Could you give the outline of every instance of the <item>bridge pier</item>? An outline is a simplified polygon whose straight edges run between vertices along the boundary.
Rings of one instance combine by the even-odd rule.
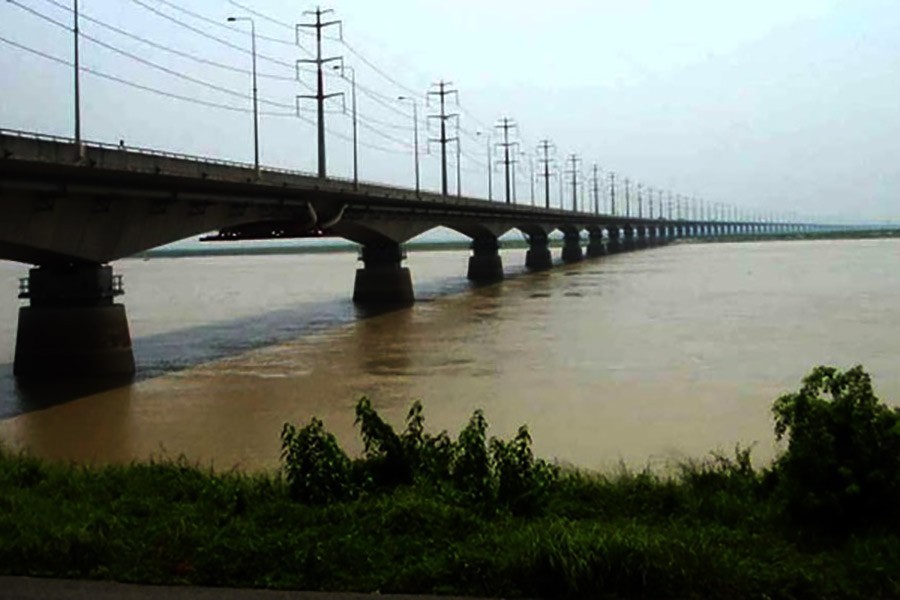
[[[564,244],[562,250],[562,261],[567,264],[572,264],[580,262],[584,260],[584,255],[581,243],[580,231],[564,232]]]
[[[502,258],[499,253],[500,246],[499,241],[496,237],[478,237],[473,239],[471,247],[473,254],[469,259],[467,277],[471,281],[475,283],[492,283],[502,281],[504,277]]]
[[[632,251],[636,249],[635,236],[635,228],[631,225],[626,225],[624,228],[624,232],[623,251]]]
[[[130,333],[124,305],[113,303],[114,298],[123,294],[121,279],[114,276],[110,266],[88,265],[44,266],[31,269],[27,280],[22,280],[19,297],[29,300],[29,306],[20,308],[15,352],[14,373],[17,377],[28,378],[63,376],[91,376],[132,375],[135,370]]]
[[[413,304],[415,300],[410,270],[402,265],[406,255],[398,242],[382,242],[363,246],[360,257],[365,267],[356,271],[353,299],[355,303],[363,305],[386,306],[395,305],[400,306]]]
[[[587,248],[587,254],[588,258],[598,258],[607,255],[607,249],[604,243],[603,233],[602,230],[591,230],[589,234],[589,242]]]
[[[622,251],[621,238],[621,231],[618,226],[607,228],[608,236],[607,251],[611,254],[620,252]]]
[[[646,226],[639,226],[636,231],[636,249],[645,249],[649,247],[648,232]]]
[[[552,256],[549,246],[549,239],[546,233],[541,232],[531,234],[528,239],[529,249],[526,254],[526,268],[532,271],[538,271],[550,269],[553,265]]]

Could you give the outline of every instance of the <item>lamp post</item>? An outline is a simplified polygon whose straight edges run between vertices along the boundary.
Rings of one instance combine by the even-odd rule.
[[[350,71],[352,113],[353,129],[353,180],[355,189],[359,189],[358,164],[358,124],[357,113],[356,84],[355,71],[352,67],[341,64],[332,67],[341,72],[341,76],[346,78],[343,72]]]
[[[398,101],[407,101],[412,105],[413,111],[414,133],[414,154],[415,174],[416,194],[420,195],[420,174],[419,151],[418,119],[417,104],[415,99],[404,96],[399,96]]]
[[[456,157],[457,179],[457,196],[461,198],[461,147],[459,130],[457,130],[456,143]]]
[[[81,132],[80,88],[80,64],[79,41],[79,7],[78,0],[74,0],[73,6],[74,12],[73,31],[74,37],[74,95],[75,129],[75,139],[77,158],[80,161],[84,156]]]
[[[254,164],[255,172],[258,178],[260,173],[259,150],[259,122],[258,99],[257,70],[256,36],[255,29],[255,21],[250,17],[232,17],[227,18],[228,22],[246,21],[250,23],[251,29],[252,61],[252,81],[253,103],[253,119],[254,141]]]
[[[492,186],[492,155],[491,151],[492,145],[490,133],[485,133],[481,131],[477,131],[475,136],[485,136],[486,140],[487,173],[488,177],[488,200],[493,201]]]

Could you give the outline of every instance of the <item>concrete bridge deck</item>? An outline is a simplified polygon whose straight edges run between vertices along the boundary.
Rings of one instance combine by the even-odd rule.
[[[525,265],[532,271],[553,268],[549,239],[555,231],[563,236],[562,261],[571,263],[612,253],[656,246],[679,238],[779,234],[817,229],[813,224],[698,220],[605,214],[490,201],[334,178],[322,179],[307,173],[275,169],[255,170],[251,165],[145,150],[90,143],[78,146],[69,139],[0,130],[0,258],[35,265],[20,296],[31,304],[21,308],[15,362],[17,375],[133,373],[134,365],[125,308],[114,300],[122,291],[108,263],[161,245],[215,231],[210,239],[233,240],[339,236],[360,245],[363,267],[357,271],[353,295],[357,303],[382,306],[409,305],[415,298],[402,244],[438,226],[452,228],[473,240],[468,276],[475,283],[493,283],[503,279],[500,237],[512,230],[521,230],[529,244]]]

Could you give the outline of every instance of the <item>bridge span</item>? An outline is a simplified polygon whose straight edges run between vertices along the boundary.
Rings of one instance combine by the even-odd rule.
[[[518,229],[527,241],[526,267],[534,271],[553,268],[549,237],[558,230],[563,238],[561,257],[564,264],[667,243],[680,238],[754,236],[815,230],[822,226],[805,223],[660,218],[659,214],[624,215],[540,207],[530,198],[528,204],[510,204],[333,178],[320,178],[307,173],[273,169],[256,170],[251,165],[94,143],[77,146],[71,139],[0,130],[0,258],[34,265],[20,287],[20,296],[30,303],[20,309],[14,371],[20,377],[134,373],[134,362],[125,307],[115,299],[125,292],[109,263],[161,245],[210,232],[209,240],[235,240],[338,236],[360,245],[362,266],[356,273],[353,298],[358,304],[382,306],[412,304],[414,292],[402,245],[418,235],[443,225],[472,239],[467,278],[479,284],[503,280],[500,237]]]

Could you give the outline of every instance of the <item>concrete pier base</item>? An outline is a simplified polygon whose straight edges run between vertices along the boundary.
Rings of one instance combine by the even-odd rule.
[[[414,304],[415,299],[410,269],[402,266],[405,255],[399,244],[389,243],[379,245],[365,246],[360,255],[365,267],[356,271],[353,298],[354,303],[366,306],[406,306]]]
[[[473,255],[469,258],[467,278],[474,283],[484,284],[502,281],[504,277],[502,258],[499,253],[500,245],[497,238],[476,238],[472,244]]]
[[[531,235],[529,239],[529,249],[526,253],[526,268],[532,271],[539,271],[551,269],[553,265],[552,255],[549,246],[549,240],[546,234],[540,235]]]
[[[622,252],[621,231],[617,228],[610,228],[608,231],[607,252],[610,254]]]
[[[649,241],[647,235],[647,230],[644,228],[639,228],[636,232],[635,248],[640,249],[645,249],[649,247]]]
[[[584,253],[582,248],[580,235],[576,233],[577,234],[567,234],[566,233],[562,250],[562,259],[564,263],[569,264],[577,263],[584,260]]]
[[[15,356],[14,372],[17,377],[28,378],[44,378],[58,376],[84,376],[129,375],[136,371],[125,307],[120,304],[103,307],[50,308],[24,307],[20,309]]]
[[[623,251],[634,251],[637,247],[635,237],[635,230],[630,227],[625,227],[624,232],[622,247]]]
[[[75,266],[39,267],[30,271],[29,278],[21,284],[20,297],[30,300],[30,306],[20,308],[15,354],[14,371],[16,377],[34,379],[63,376],[71,377],[118,376],[134,374],[135,366],[127,315],[123,305],[113,303],[113,298],[123,293],[120,279],[113,277],[111,266],[79,265]]]
[[[602,232],[592,232],[589,238],[589,242],[587,248],[587,254],[588,258],[598,258],[608,254],[606,246],[603,237]]]

